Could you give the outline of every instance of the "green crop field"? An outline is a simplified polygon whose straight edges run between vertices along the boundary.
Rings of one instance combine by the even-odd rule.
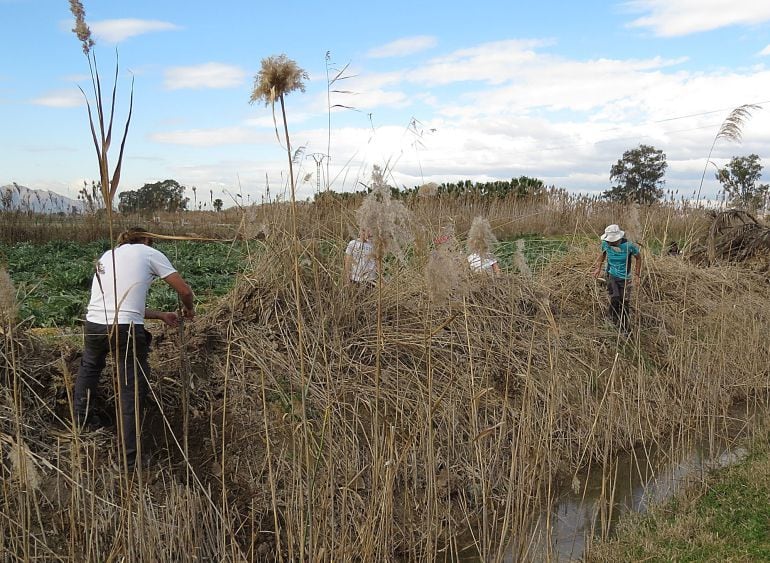
[[[109,241],[101,240],[89,243],[65,241],[53,241],[42,244],[22,243],[12,245],[0,243],[0,264],[6,264],[16,288],[21,317],[37,327],[72,327],[83,317],[89,297],[94,265],[98,257],[109,248]],[[184,241],[180,242],[157,243],[156,247],[166,255],[195,291],[198,304],[204,308],[215,298],[226,294],[234,285],[234,276],[245,268],[246,248],[239,244]],[[527,236],[525,240],[524,256],[535,272],[540,269],[554,256],[566,252],[569,247],[568,239]],[[173,311],[177,306],[176,294],[164,284],[155,283],[148,294],[148,308]],[[516,249],[516,240],[498,242],[495,251],[503,270],[516,270],[512,262]],[[332,243],[321,246],[328,254]]]
[[[89,296],[95,260],[110,247],[108,241],[81,243],[65,241],[53,241],[41,245],[26,243],[12,245],[0,244],[0,262],[6,263],[17,291],[17,300],[20,306],[20,316],[38,327],[73,326],[84,315]],[[214,298],[226,294],[232,287],[235,274],[244,267],[242,246],[217,243],[175,242],[156,244],[157,248],[169,257],[172,263],[195,290],[198,302],[204,306]],[[148,308],[172,310],[177,308],[176,294],[163,283],[155,283],[148,294]]]

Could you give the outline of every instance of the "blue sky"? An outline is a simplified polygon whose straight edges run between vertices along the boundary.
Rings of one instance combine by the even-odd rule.
[[[770,166],[770,2],[739,0],[638,0],[630,2],[526,2],[478,0],[472,3],[404,2],[373,3],[347,2],[144,1],[116,2],[85,0],[86,20],[92,29],[102,81],[111,87],[117,50],[120,61],[116,125],[122,129],[133,75],[134,111],[128,138],[120,190],[137,189],[145,183],[171,178],[198,190],[198,200],[220,197],[228,204],[237,192],[258,203],[268,182],[273,195],[286,189],[286,155],[276,138],[270,106],[248,104],[254,78],[264,57],[285,53],[307,71],[306,92],[293,92],[286,103],[293,148],[304,147],[297,184],[300,197],[312,196],[317,184],[315,156],[323,156],[320,181],[338,191],[360,189],[375,164],[388,169],[393,184],[410,187],[431,181],[507,179],[527,174],[572,191],[595,192],[609,188],[609,168],[627,150],[645,142],[665,151],[668,159],[667,187],[686,196],[697,186],[714,136],[731,109],[746,103],[762,104],[744,127],[742,144],[718,142],[713,159],[719,166],[733,156],[757,153]],[[3,44],[0,63],[0,186],[12,182],[73,196],[84,181],[97,177],[97,167],[80,86],[89,91],[88,65],[72,29],[73,19],[66,0],[0,0]],[[336,84],[330,103],[355,108],[327,110],[327,63],[332,74],[346,66],[345,79]],[[712,197],[719,187],[709,172],[703,193]]]

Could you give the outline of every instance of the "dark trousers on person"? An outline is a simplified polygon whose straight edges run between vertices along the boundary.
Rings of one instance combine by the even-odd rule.
[[[117,366],[119,401],[116,397],[122,429],[121,436],[129,468],[135,466],[137,453],[137,420],[141,424],[145,399],[148,389],[149,368],[148,355],[150,337],[142,325],[130,324],[117,324],[117,349],[113,325],[107,325],[85,322],[85,344],[81,364],[75,384],[74,393],[74,409],[77,421],[81,424],[86,423],[93,410],[93,402],[101,374],[105,366],[107,354],[111,352]]]
[[[621,331],[628,332],[630,329],[630,297],[631,289],[628,284],[628,280],[607,275],[607,288],[609,296],[609,317],[612,321]]]

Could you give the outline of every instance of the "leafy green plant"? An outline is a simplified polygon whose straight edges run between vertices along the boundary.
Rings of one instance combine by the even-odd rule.
[[[7,260],[8,270],[19,294],[20,318],[31,319],[33,325],[43,327],[75,325],[83,316],[88,302],[96,259],[110,247],[107,240],[84,244],[66,241],[53,241],[40,245],[25,243],[10,245],[0,244],[0,255]],[[225,248],[219,243],[176,242],[158,244],[158,248],[170,257],[174,265],[190,283],[203,305],[228,292],[233,286],[235,274],[243,269],[244,257],[239,246]],[[148,296],[148,308],[173,310],[177,308],[177,294],[164,284],[154,284]]]

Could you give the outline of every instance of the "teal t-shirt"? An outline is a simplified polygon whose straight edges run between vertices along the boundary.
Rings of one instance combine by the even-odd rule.
[[[606,255],[607,261],[606,271],[610,275],[616,278],[623,279],[629,279],[631,276],[631,265],[632,257],[638,255],[640,251],[636,245],[624,239],[619,245],[613,246],[602,240],[602,251]]]

